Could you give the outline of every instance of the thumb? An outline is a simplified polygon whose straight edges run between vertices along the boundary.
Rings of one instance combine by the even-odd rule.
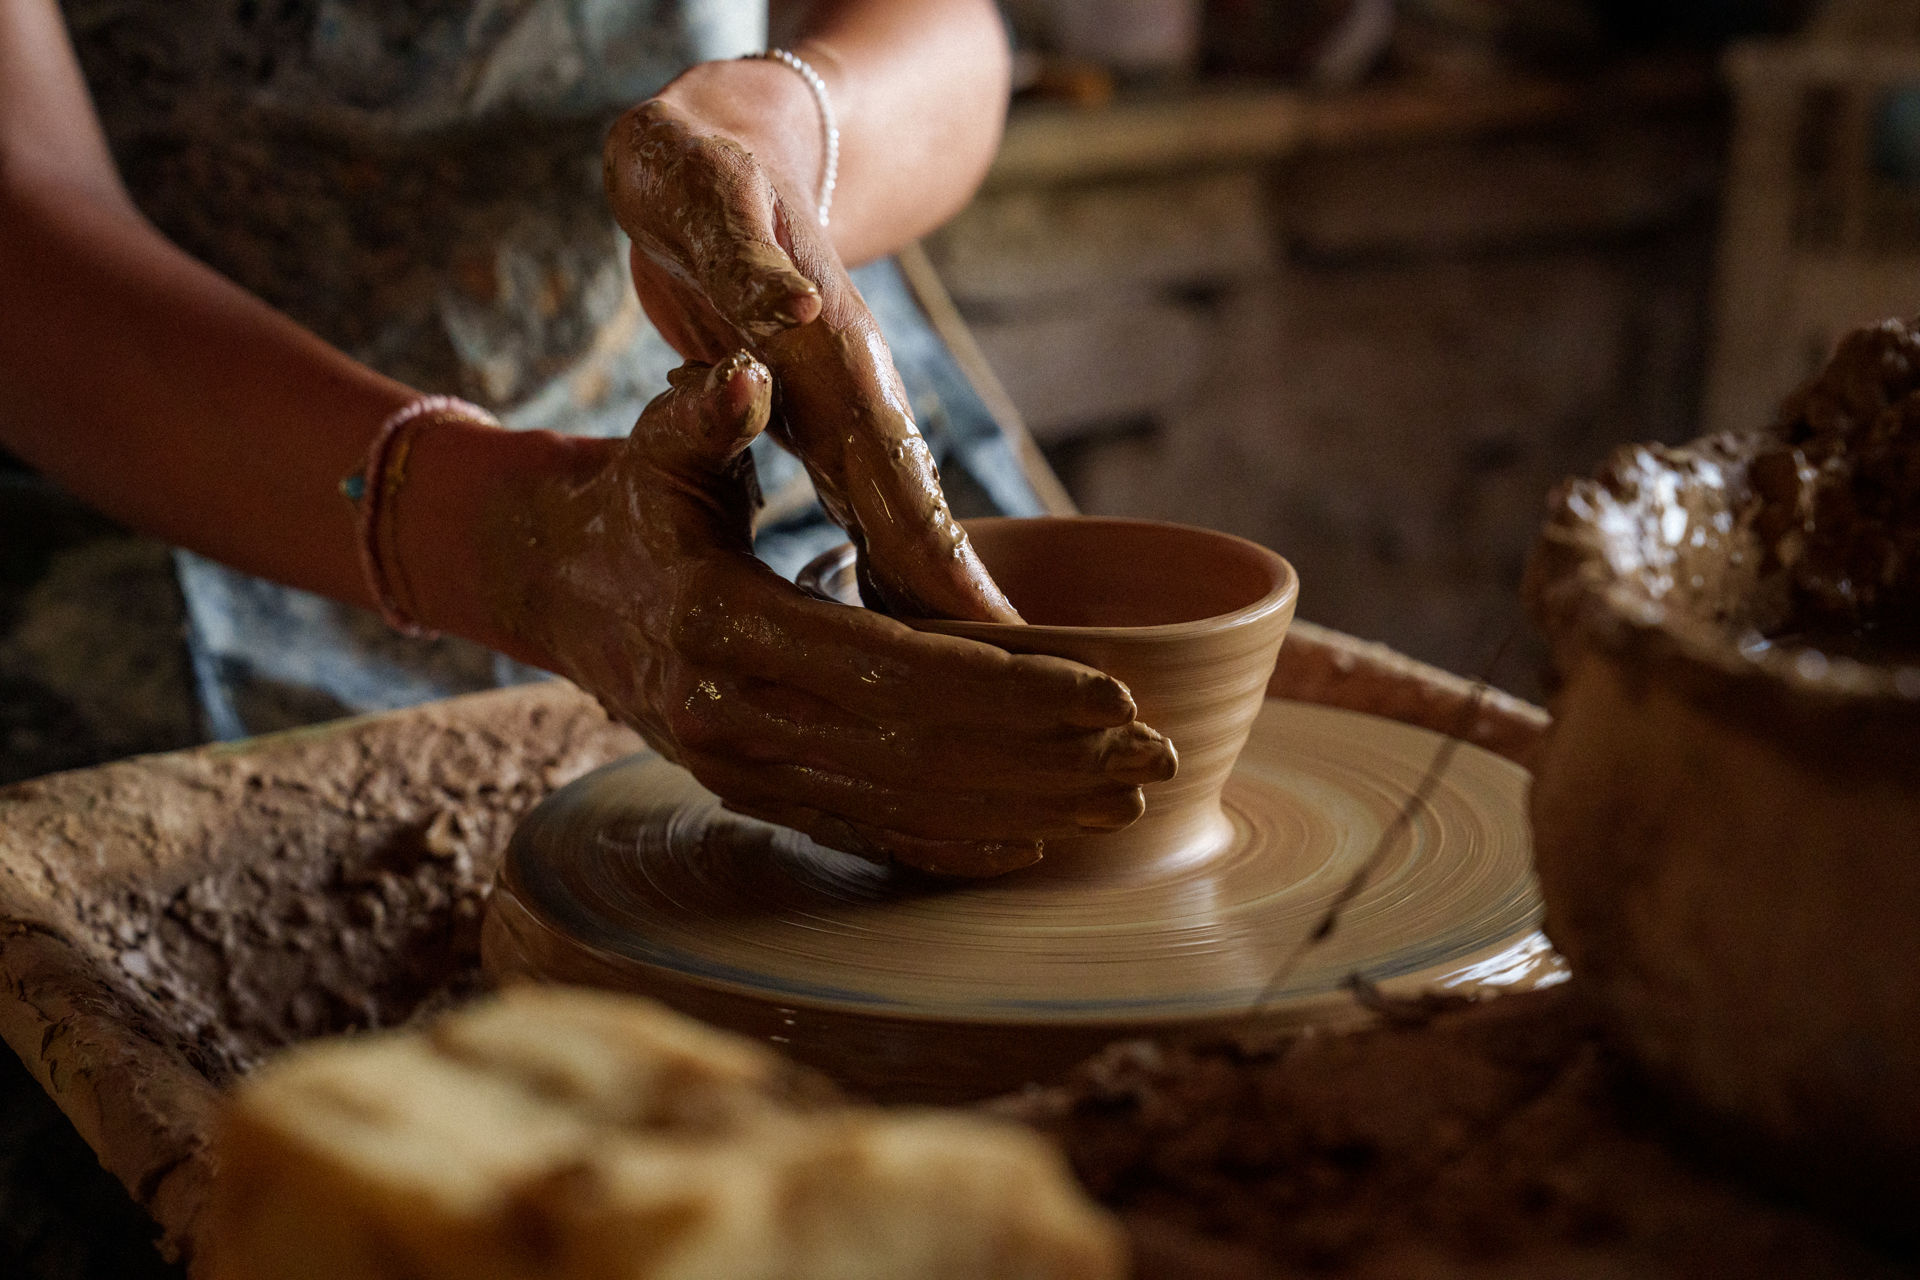
[[[772,376],[767,368],[742,350],[711,366],[691,360],[668,374],[669,390],[648,404],[635,431],[658,458],[702,470],[719,470],[734,460],[765,430],[772,410]]]

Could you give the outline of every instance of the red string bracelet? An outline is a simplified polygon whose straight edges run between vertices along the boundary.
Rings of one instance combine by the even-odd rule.
[[[357,543],[363,577],[385,623],[407,636],[431,638],[439,634],[418,623],[413,594],[402,566],[390,551],[395,527],[395,499],[405,480],[407,462],[416,430],[431,423],[460,421],[496,428],[502,426],[492,414],[469,402],[452,396],[433,395],[416,398],[387,417],[376,430],[359,468],[341,481],[340,489],[356,509]]]

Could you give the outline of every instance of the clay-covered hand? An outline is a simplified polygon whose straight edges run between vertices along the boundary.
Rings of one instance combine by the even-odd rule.
[[[1139,722],[1125,686],[1090,668],[1051,657],[1015,655],[969,640],[919,633],[879,613],[808,597],[750,554],[756,492],[747,446],[769,421],[772,379],[765,367],[742,351],[712,367],[690,362],[671,377],[671,389],[649,405],[629,439],[594,452],[582,473],[539,489],[523,527],[543,551],[521,614],[540,652],[738,811],[794,827],[835,848],[947,874],[992,875],[1034,862],[1045,839],[1124,827],[1144,809],[1140,784],[1172,776],[1176,757],[1165,739]]]
[[[905,392],[877,326],[819,223],[809,197],[785,182],[724,129],[658,98],[627,113],[610,132],[606,148],[606,187],[614,213],[632,241],[632,272],[642,305],[661,333],[687,358],[712,362],[744,348],[773,370],[779,390],[775,435],[805,463],[828,514],[850,534],[870,602],[898,616],[1017,622],[1018,615],[987,574],[946,505],[930,453],[914,423]]]

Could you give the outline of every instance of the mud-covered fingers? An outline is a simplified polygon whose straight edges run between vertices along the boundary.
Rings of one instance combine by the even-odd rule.
[[[881,614],[810,597],[756,562],[715,561],[709,574],[691,583],[681,608],[676,646],[692,667],[718,667],[743,678],[755,678],[798,689],[853,714],[883,724],[910,718],[929,725],[994,724],[1028,727],[1110,728],[1135,720],[1134,701],[1122,683],[1087,666],[1043,655],[1017,655],[971,640],[919,632]]]
[[[887,762],[873,775],[906,787],[922,785],[927,778],[967,778],[978,789],[1045,796],[1076,793],[1092,785],[1117,784],[1133,787],[1167,781],[1177,773],[1178,759],[1173,744],[1151,727],[1136,721],[1120,727],[1027,735],[1003,726],[916,731],[919,726],[887,732],[880,742],[890,753],[874,752]],[[819,759],[801,755],[803,763],[820,763]]]
[[[746,153],[725,142],[708,144],[715,149],[712,225],[693,237],[693,276],[722,319],[745,334],[759,338],[811,322],[822,313],[822,295],[819,285],[800,269],[783,241],[789,241],[793,226],[770,179]]]
[[[1136,706],[1124,683],[1082,664],[1048,656],[1011,654],[981,642],[903,629],[895,648],[851,657],[837,671],[855,678],[841,683],[847,702],[881,720],[913,714],[935,724],[989,724],[1038,726],[1052,722],[1083,729],[1119,727],[1135,720]]]
[[[759,348],[781,381],[785,440],[806,462],[827,507],[868,552],[868,570],[889,611],[904,615],[1018,623],[1019,615],[996,586],[954,520],[942,494],[933,460],[912,419],[888,349],[850,284],[844,304],[839,289],[830,289],[831,310],[819,323],[772,335]]]
[[[690,464],[698,468],[720,467],[738,456],[766,426],[772,402],[772,378],[768,369],[743,351],[736,351],[714,364],[689,361],[668,373],[669,389],[649,403],[636,426],[633,437],[659,462]]]
[[[969,878],[993,877],[1034,864],[1043,856],[1043,841],[1032,839],[988,841],[930,840],[898,832],[866,827],[800,805],[782,804],[753,805],[728,802],[728,809],[802,832],[818,843],[881,864],[895,862],[935,875]]]
[[[720,360],[711,363],[691,362],[669,372],[669,387],[691,389],[697,392],[697,408],[680,410],[698,419],[687,424],[697,435],[704,428],[750,422],[756,435],[764,428],[771,411],[772,376],[769,370],[744,350],[735,350]]]
[[[1032,730],[1015,725],[931,726],[910,718],[883,725],[855,717],[804,694],[757,680],[739,681],[704,679],[700,696],[684,700],[701,711],[696,730],[699,745],[752,763],[796,765],[859,777],[878,784],[913,789],[964,777],[974,790],[1059,796],[1111,782],[1134,786],[1166,781],[1177,771],[1177,754],[1165,737],[1138,721],[1114,728]]]
[[[811,321],[819,312],[819,289],[794,267],[792,262],[764,230],[741,225],[740,215],[720,212],[694,213],[691,217],[711,219],[715,224],[704,228],[689,226],[686,244],[650,248],[648,253],[703,301],[701,324],[710,333],[718,326],[728,347],[745,340],[757,341],[780,330]]]
[[[629,111],[610,132],[605,153],[606,188],[617,219],[637,244],[708,299],[726,323],[757,337],[812,320],[821,310],[820,290],[799,268],[781,241],[792,236],[772,180],[751,154],[729,138],[706,129],[657,100]]]
[[[701,296],[635,243],[630,250],[631,274],[639,301],[650,323],[677,353],[686,359],[711,363],[723,358],[740,345],[738,334],[725,324]]]
[[[744,803],[797,805],[840,816],[850,822],[932,840],[1030,840],[1073,836],[1121,830],[1142,816],[1145,802],[1140,786],[1098,780],[1077,791],[1052,793],[1013,790],[949,789],[958,779],[926,779],[916,786],[893,786],[800,765],[744,762],[731,756],[683,751],[685,766],[709,789],[726,798]]]
[[[916,431],[891,441],[864,439],[849,449],[845,467],[847,503],[862,534],[860,564],[864,588],[890,613],[899,616],[1019,623],[1021,616],[994,581],[944,500],[932,454]],[[893,512],[914,512],[913,519],[896,519]]]
[[[725,799],[743,804],[796,805],[841,817],[858,825],[882,828],[929,840],[1013,840],[1044,839],[1118,830],[1134,822],[1145,809],[1140,787],[1100,780],[1079,791],[1053,794],[976,789],[969,779],[926,778],[918,787],[893,786],[801,765],[744,761],[730,754],[682,748],[683,763],[701,783]],[[949,789],[959,783],[965,790]]]

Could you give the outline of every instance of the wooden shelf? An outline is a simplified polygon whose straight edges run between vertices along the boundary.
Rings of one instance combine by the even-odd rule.
[[[1203,88],[1184,94],[1122,99],[1098,108],[1040,104],[1017,106],[987,183],[989,187],[1090,180],[1175,169],[1283,161],[1302,154],[1424,142],[1551,125],[1595,113],[1701,107],[1718,93],[1712,65],[1701,60],[1629,63],[1594,76],[1577,78],[1479,77],[1388,84],[1337,93],[1254,87]]]

